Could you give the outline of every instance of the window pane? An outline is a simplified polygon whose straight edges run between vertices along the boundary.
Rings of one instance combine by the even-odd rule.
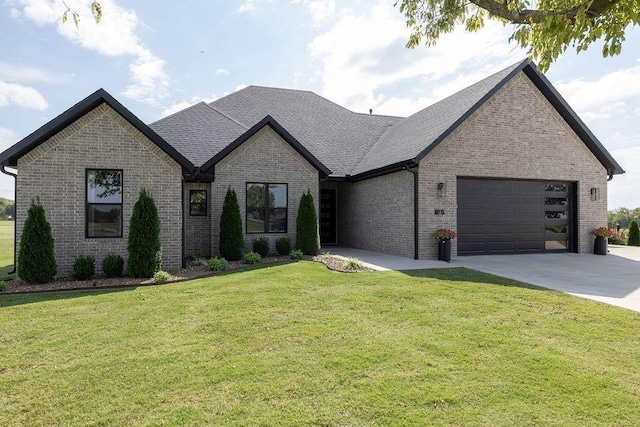
[[[107,205],[100,204],[98,205],[89,205],[87,215],[87,237],[117,237],[121,236],[121,205]]]
[[[191,191],[190,196],[190,203],[197,203],[201,204],[202,203],[206,203],[206,191]]]
[[[287,213],[286,209],[280,208],[270,209],[269,222],[269,232],[287,232]]]
[[[247,233],[260,233],[265,232],[265,209],[247,208]]]
[[[269,184],[269,207],[274,208],[287,208],[287,184]]]
[[[567,192],[567,184],[550,183],[545,185],[545,191],[560,192]]]
[[[247,208],[263,208],[265,204],[264,195],[265,188],[264,184],[252,183],[247,184],[247,193],[246,191],[247,198],[246,202]]]
[[[122,172],[115,170],[89,170],[87,174],[87,203],[122,203]]]
[[[567,219],[567,212],[565,211],[545,211],[545,218],[548,219]]]
[[[567,198],[558,198],[546,197],[545,200],[545,205],[552,206],[550,205],[557,206],[566,206],[567,202]]]
[[[563,225],[545,225],[545,234],[562,234],[567,233],[567,225],[565,224]]]
[[[545,250],[566,250],[567,248],[567,242],[565,241],[546,241],[545,244]]]
[[[202,203],[196,203],[190,205],[190,215],[195,216],[206,216],[206,204]]]

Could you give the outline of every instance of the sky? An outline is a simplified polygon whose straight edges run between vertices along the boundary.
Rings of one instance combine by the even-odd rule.
[[[101,87],[147,124],[200,101],[210,101],[252,84],[312,91],[356,112],[407,116],[487,76],[525,58],[525,52],[507,40],[514,28],[492,21],[476,34],[459,30],[443,36],[434,47],[404,48],[409,34],[400,11],[392,6],[395,0],[251,0],[156,2],[102,0],[103,18],[98,25],[92,19],[89,0],[66,0],[80,15],[79,27],[60,21],[65,9],[62,0],[0,0],[0,153]],[[629,30],[620,56],[602,59],[601,45],[595,44],[586,52],[567,51],[545,75],[626,171],[609,182],[609,208],[640,206],[640,27]],[[0,197],[13,199],[13,179],[0,173]]]

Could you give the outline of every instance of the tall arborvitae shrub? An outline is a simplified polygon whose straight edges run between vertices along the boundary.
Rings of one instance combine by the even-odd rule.
[[[230,186],[226,194],[223,206],[223,210],[221,215],[220,222],[219,250],[221,256],[229,261],[234,261],[239,260],[243,257],[244,247],[242,221],[236,193]]]
[[[628,241],[628,245],[631,246],[640,246],[640,230],[637,221],[636,222],[635,220],[630,223]]]
[[[312,196],[309,190],[302,195],[299,206],[297,216],[297,248],[301,250],[305,255],[317,255],[320,249],[320,242],[317,215]]]
[[[160,238],[160,222],[157,209],[154,201],[152,197],[145,188],[141,188],[138,200],[134,206],[130,222],[127,251],[128,249],[128,255],[127,266],[128,274],[132,277],[153,277],[155,273],[161,269],[161,261],[162,252]]]
[[[26,282],[33,282],[44,283],[52,280],[57,272],[57,266],[54,253],[54,240],[52,236],[50,224],[47,222],[44,208],[40,203],[39,198],[35,198],[31,203],[21,236],[18,258],[18,265],[17,272],[19,277]]]

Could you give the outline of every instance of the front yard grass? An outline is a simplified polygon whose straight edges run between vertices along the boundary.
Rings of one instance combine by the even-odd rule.
[[[92,291],[0,296],[3,324],[0,333],[0,425],[500,425],[637,425],[640,420],[640,314],[470,270],[455,269],[347,274],[333,272],[318,263],[301,262],[168,285],[113,291]]]
[[[15,221],[0,221],[0,280],[9,278],[8,273],[13,269],[14,257],[14,231]]]

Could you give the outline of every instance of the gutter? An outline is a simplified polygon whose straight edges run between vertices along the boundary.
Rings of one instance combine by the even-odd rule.
[[[5,165],[0,165],[0,171],[5,174],[13,177],[15,182],[14,183],[14,207],[15,205],[14,214],[14,258],[13,269],[7,274],[15,274],[17,269],[17,211],[18,213],[17,206],[17,174],[10,172],[5,169]]]
[[[419,206],[418,189],[419,187],[418,170],[415,164],[412,170],[409,164],[405,164],[403,169],[413,174],[414,182],[414,259],[417,260],[419,259],[419,244],[418,240],[419,232]]]

